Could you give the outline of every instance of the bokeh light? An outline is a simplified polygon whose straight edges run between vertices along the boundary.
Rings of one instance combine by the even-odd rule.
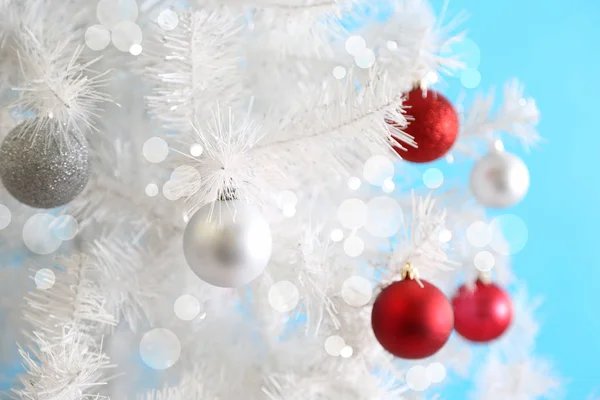
[[[56,218],[52,226],[53,230],[53,234],[58,238],[63,241],[68,241],[74,239],[77,234],[79,230],[79,225],[77,220],[73,216],[69,215],[63,215]]]
[[[100,0],[97,6],[97,17],[99,22],[107,28],[114,28],[119,22],[126,21],[132,22],[137,20],[139,9],[136,0]]]
[[[26,221],[23,227],[22,235],[24,243],[31,252],[41,255],[47,255],[52,253],[59,249],[62,243],[62,240],[54,234],[54,225],[56,218],[52,215],[44,213],[35,214]]]
[[[393,178],[395,172],[394,163],[390,158],[380,155],[376,155],[367,160],[363,168],[363,176],[366,181],[375,186],[382,186],[386,180]]]
[[[356,257],[360,256],[363,252],[365,247],[363,240],[357,236],[354,235],[347,238],[344,242],[344,250],[347,255],[351,257]]]
[[[426,373],[427,377],[431,383],[441,383],[445,379],[447,375],[446,368],[440,362],[435,362],[428,365],[426,369]]]
[[[112,33],[111,37],[113,45],[119,50],[123,52],[130,52],[132,46],[141,44],[143,38],[143,34],[142,30],[135,22],[127,21],[121,21],[112,28]]]
[[[174,312],[177,317],[182,320],[187,321],[191,321],[199,315],[201,310],[201,306],[197,298],[191,295],[185,295],[178,297],[174,303]]]
[[[12,215],[9,209],[9,208],[4,205],[0,204],[0,230],[7,228],[10,224],[12,217]]]
[[[341,296],[347,304],[353,307],[363,307],[371,301],[373,294],[373,286],[369,280],[361,276],[352,276],[344,281],[341,290]]]
[[[104,50],[111,42],[111,35],[110,30],[106,27],[102,25],[94,25],[89,27],[86,31],[84,39],[86,44],[91,50],[98,51]]]
[[[474,260],[474,264],[476,268],[480,271],[485,272],[489,272],[495,265],[495,257],[491,252],[487,251],[480,251],[475,255]]]
[[[461,77],[461,82],[464,87],[469,89],[473,89],[479,86],[481,80],[481,76],[480,72],[476,69],[467,69],[462,72]]]
[[[491,221],[490,226],[492,233],[491,247],[499,254],[504,255],[515,255],[524,249],[528,241],[528,230],[524,221],[518,216],[510,214],[506,214],[495,218]]]
[[[467,228],[466,235],[468,241],[471,246],[479,248],[485,247],[491,243],[492,237],[492,232],[490,228],[486,222],[482,221],[475,221]]]
[[[159,137],[152,137],[145,142],[142,150],[143,154],[147,161],[154,163],[160,163],[164,161],[167,157],[169,153],[169,147],[166,141]]]
[[[406,383],[408,387],[414,391],[424,391],[428,389],[430,385],[430,381],[427,375],[427,370],[425,366],[421,365],[415,365],[408,370],[406,374]]]
[[[340,80],[346,77],[347,73],[346,68],[342,66],[336,66],[332,71],[334,78]]]
[[[197,157],[201,156],[204,150],[203,146],[200,144],[194,144],[190,146],[190,153],[192,156]]]
[[[288,312],[294,309],[299,304],[300,297],[298,288],[291,281],[279,281],[271,286],[268,293],[268,299],[271,306],[278,312]]]
[[[348,180],[348,187],[352,190],[358,190],[361,186],[362,182],[361,181],[358,177],[350,177]]]
[[[339,242],[343,240],[344,234],[342,230],[340,229],[333,229],[330,234],[330,239],[334,242]]]
[[[349,358],[353,355],[353,351],[352,347],[348,346],[344,346],[340,351],[340,356],[343,358]]]
[[[383,238],[388,238],[394,236],[399,230],[403,221],[403,213],[401,207],[393,198],[385,196],[377,197],[370,200],[367,205],[367,220],[365,226],[366,231],[374,237]]]
[[[367,221],[368,209],[366,204],[361,199],[351,198],[343,201],[337,209],[337,217],[342,226],[349,229],[355,229],[363,227]]]
[[[172,31],[178,26],[179,22],[179,18],[176,12],[169,9],[164,10],[158,15],[157,20],[158,25],[165,31]]]
[[[145,333],[140,341],[139,350],[142,361],[149,367],[156,370],[164,370],[170,368],[179,360],[181,353],[181,344],[177,336],[170,330],[162,328],[157,328]]]
[[[159,192],[158,184],[157,186],[155,183],[151,183],[146,186],[145,191],[146,195],[150,197],[155,197]]]
[[[324,346],[326,352],[330,355],[335,357],[340,356],[341,351],[345,346],[345,342],[343,338],[337,335],[333,335],[328,337],[325,341]]]
[[[354,56],[358,55],[366,49],[366,42],[364,38],[360,36],[355,35],[348,38],[345,43],[345,48],[348,53]]]
[[[47,290],[53,287],[56,281],[55,273],[51,269],[44,268],[37,271],[34,277],[34,281],[37,289],[42,290]]]
[[[424,172],[423,177],[423,181],[426,187],[430,189],[436,189],[442,186],[444,179],[442,171],[437,168],[429,168]]]

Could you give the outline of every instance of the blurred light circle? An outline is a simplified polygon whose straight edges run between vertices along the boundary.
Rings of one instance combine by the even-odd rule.
[[[528,241],[528,230],[524,221],[516,215],[507,214],[494,218],[490,224],[490,228],[492,232],[492,237],[491,246],[498,254],[505,255],[515,255],[524,249]]]
[[[439,234],[439,238],[440,242],[445,243],[447,243],[451,241],[453,236],[451,231],[445,228],[441,230]]]
[[[111,34],[109,29],[102,25],[94,25],[89,27],[86,31],[84,39],[86,44],[91,50],[98,51],[104,50],[111,42]]]
[[[54,272],[52,270],[44,268],[37,271],[34,277],[34,281],[37,289],[44,290],[50,289],[54,286],[56,279]]]
[[[428,378],[431,383],[441,383],[445,379],[447,374],[446,369],[440,362],[435,362],[428,365],[426,369],[426,374]]]
[[[465,88],[472,89],[478,87],[481,81],[481,76],[480,72],[476,69],[467,69],[462,72],[461,77],[461,82]]]
[[[171,174],[170,181],[172,185],[177,187],[178,192],[177,197],[190,196],[196,193],[199,189],[201,185],[201,175],[197,169],[188,165],[176,167]]]
[[[333,75],[335,78],[340,80],[346,77],[347,71],[346,73],[346,68],[345,68],[342,66],[336,66],[333,70]]]
[[[387,157],[380,155],[376,155],[367,160],[363,168],[363,176],[366,181],[375,186],[382,186],[386,180],[390,180],[394,177],[395,170],[393,161]]]
[[[348,180],[348,187],[352,190],[357,190],[360,188],[361,184],[361,180],[357,177],[350,177]]]
[[[181,296],[177,298],[174,304],[174,311],[176,316],[180,319],[186,321],[190,321],[197,317],[201,311],[201,307],[199,302],[197,298],[191,295],[185,295]]]
[[[155,183],[151,183],[146,186],[145,191],[146,195],[150,197],[155,197],[159,192],[158,184],[157,186]]]
[[[385,196],[377,197],[370,200],[367,205],[367,210],[368,214],[367,221],[364,227],[366,231],[376,238],[388,238],[394,236],[400,229],[403,219],[403,213],[399,204],[392,198]]]
[[[147,161],[154,163],[160,163],[166,159],[169,153],[169,147],[166,141],[159,137],[153,137],[145,141],[142,150],[143,154]]]
[[[201,156],[204,150],[203,146],[200,144],[193,144],[190,148],[190,154],[195,157],[197,157]]]
[[[139,11],[136,0],[100,0],[97,6],[97,17],[99,22],[107,28],[112,28],[122,21],[136,21],[138,16]]]
[[[284,206],[282,210],[283,214],[286,218],[291,218],[295,216],[297,211],[295,206],[287,205],[285,206]]]
[[[284,191],[280,193],[281,208],[290,207],[291,207],[295,208],[298,203],[298,199],[295,193],[291,191]]]
[[[368,210],[366,204],[362,200],[354,198],[344,200],[337,210],[337,217],[343,227],[350,229],[356,229],[364,226],[367,221]]]
[[[371,301],[373,293],[373,288],[371,282],[362,276],[352,276],[344,281],[341,290],[341,296],[347,304],[353,307],[363,307]]]
[[[348,346],[344,346],[340,351],[340,356],[343,358],[349,358],[353,355],[353,351],[352,347]]]
[[[355,56],[355,62],[358,67],[362,69],[366,69],[370,68],[374,65],[376,61],[376,57],[374,52],[370,49],[364,49],[362,52]]]
[[[130,52],[132,46],[141,44],[143,37],[143,33],[140,27],[136,23],[129,21],[120,22],[112,28],[112,43],[117,49],[123,52]]]
[[[392,193],[395,189],[395,184],[392,179],[385,179],[382,186],[382,190],[386,193]]]
[[[324,343],[325,351],[330,355],[336,357],[340,355],[341,351],[345,346],[345,340],[341,337],[336,335],[332,335],[327,338]]]
[[[431,383],[427,375],[427,371],[425,367],[421,365],[417,365],[412,367],[407,371],[406,376],[406,383],[408,387],[414,391],[422,392],[428,389]]]
[[[343,240],[344,235],[342,230],[340,229],[333,229],[330,234],[330,239],[334,242],[339,242]]]
[[[475,267],[480,271],[485,272],[492,270],[495,265],[495,257],[491,252],[487,251],[480,251],[475,255],[474,260]]]
[[[166,9],[161,12],[158,16],[157,21],[158,24],[163,30],[168,31],[174,30],[178,26],[179,22],[179,18],[176,12],[170,9]]]
[[[141,54],[143,50],[143,47],[139,44],[134,44],[130,47],[129,51],[132,55],[136,56]]]
[[[298,304],[300,299],[299,290],[292,282],[286,281],[280,281],[271,286],[268,293],[268,299],[271,306],[278,312],[288,312],[294,309]]]
[[[171,201],[175,201],[181,198],[178,191],[178,185],[173,181],[167,181],[163,186],[162,190],[163,196],[167,199]]]
[[[488,224],[483,221],[475,221],[467,228],[466,235],[468,241],[472,246],[480,248],[485,247],[491,243],[492,237],[492,232]]]
[[[144,334],[140,342],[139,349],[140,355],[144,363],[149,367],[156,370],[164,370],[170,368],[179,360],[181,353],[181,345],[177,336],[170,330],[162,328],[156,328]]]
[[[53,225],[53,232],[56,237],[63,241],[68,241],[74,239],[77,234],[79,230],[79,225],[77,220],[73,216],[69,215],[62,215],[55,219]]]
[[[345,43],[345,48],[348,53],[354,56],[358,55],[366,49],[366,42],[364,38],[360,36],[355,35],[348,38]]]
[[[53,224],[55,223],[56,218],[52,215],[44,213],[40,213],[32,216],[24,223],[22,234],[23,240],[27,248],[35,254],[44,255],[50,254],[58,250],[63,241],[54,234]]]
[[[347,255],[351,257],[357,257],[361,255],[364,250],[365,246],[363,240],[356,236],[349,236],[344,242],[344,250]]]
[[[423,177],[423,181],[426,187],[430,189],[436,189],[442,186],[444,179],[442,171],[436,168],[429,168],[424,172]]]
[[[387,49],[391,51],[394,51],[398,49],[398,45],[396,41],[388,41],[387,44]]]
[[[11,221],[12,217],[11,213],[9,209],[9,208],[4,205],[0,204],[0,230],[2,230],[8,227]]]
[[[480,48],[475,42],[468,38],[464,38],[464,39],[454,44],[454,52],[458,54],[467,67],[468,68],[476,69],[479,67],[481,60],[481,53]]]

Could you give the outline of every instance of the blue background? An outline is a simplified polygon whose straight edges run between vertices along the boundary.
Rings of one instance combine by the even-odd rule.
[[[600,256],[598,238],[600,231],[600,216],[597,165],[600,143],[598,128],[599,105],[596,100],[600,87],[597,71],[600,59],[600,2],[593,0],[505,0],[499,1],[451,0],[449,16],[468,10],[471,17],[465,26],[471,38],[481,49],[481,61],[478,68],[482,78],[478,88],[466,90],[470,97],[517,76],[526,86],[527,94],[535,98],[542,113],[540,132],[547,140],[537,151],[527,154],[517,151],[528,164],[532,177],[531,191],[525,201],[511,211],[525,221],[529,230],[529,241],[524,250],[514,257],[514,268],[519,277],[527,282],[531,295],[544,295],[545,301],[538,315],[543,325],[538,341],[537,352],[552,359],[562,375],[568,379],[568,399],[583,400],[600,386],[600,320],[597,309],[600,304]],[[443,398],[450,400],[464,400],[470,383],[462,383],[443,391]],[[459,79],[451,79],[443,90],[452,99],[457,99],[464,88]],[[10,376],[16,371],[3,370],[3,374]],[[441,0],[432,0],[437,7],[441,8]]]
[[[523,203],[511,210],[525,221],[529,230],[529,240],[524,250],[515,256],[513,264],[516,274],[526,282],[532,295],[542,295],[545,301],[538,314],[542,324],[536,353],[550,357],[563,376],[568,379],[566,399],[583,400],[600,387],[600,321],[598,309],[600,305],[600,258],[599,245],[600,215],[597,164],[600,141],[598,127],[600,79],[597,72],[600,59],[600,2],[592,0],[510,0],[494,1],[452,0],[449,7],[450,16],[466,10],[470,17],[465,26],[469,36],[481,49],[481,62],[478,68],[482,77],[479,87],[468,91],[469,97],[494,85],[501,85],[510,78],[517,77],[525,84],[527,94],[535,98],[542,114],[539,130],[546,140],[538,150],[528,154],[520,153],[530,168],[532,183],[529,195]],[[458,79],[450,81],[446,93],[456,99],[460,90],[465,90]],[[465,399],[464,391],[444,392],[444,398],[455,400]],[[436,6],[441,9],[441,1],[435,1]]]

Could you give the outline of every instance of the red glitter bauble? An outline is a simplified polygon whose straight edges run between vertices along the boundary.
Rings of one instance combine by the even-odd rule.
[[[485,283],[478,280],[474,287],[461,286],[452,301],[455,320],[455,329],[461,336],[470,341],[475,342],[490,342],[500,337],[507,329],[511,323],[513,312],[512,303],[510,297],[503,289],[492,283]]]
[[[382,347],[395,356],[405,359],[422,359],[432,355],[442,348],[447,341],[453,329],[453,312],[449,301],[438,288],[424,280],[420,280],[423,286],[422,288],[417,281],[412,279],[405,279],[391,284],[382,291],[374,302],[371,321],[374,334]]]
[[[406,151],[398,147],[394,147],[397,153],[405,160],[416,163],[427,163],[443,157],[452,147],[458,137],[459,127],[459,117],[452,103],[440,93],[431,90],[424,92],[420,89],[413,89],[408,95],[403,104],[406,109],[407,114],[413,118],[406,127],[400,127],[403,131],[414,138],[418,147],[404,145]]]

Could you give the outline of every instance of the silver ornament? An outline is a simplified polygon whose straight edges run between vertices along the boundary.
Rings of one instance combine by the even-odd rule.
[[[254,206],[238,200],[225,200],[206,205],[198,210],[189,221],[184,232],[183,241],[184,253],[189,266],[196,275],[209,284],[220,287],[234,288],[242,286],[250,282],[260,275],[268,263],[271,255],[272,247],[272,237],[269,225],[260,212]]]
[[[472,192],[478,201],[486,207],[495,208],[504,208],[516,205],[524,198],[528,191],[530,183],[530,177],[528,169],[524,162],[518,157],[512,154],[499,150],[494,150],[487,155],[476,162],[470,174],[470,187]]]
[[[32,124],[22,123],[9,132],[0,147],[0,179],[9,193],[19,201],[32,207],[48,209],[57,207],[67,204],[80,194],[88,182],[90,173],[90,165],[88,149],[82,136],[74,132],[33,132],[34,128]],[[48,124],[48,129],[58,129],[56,124]]]

